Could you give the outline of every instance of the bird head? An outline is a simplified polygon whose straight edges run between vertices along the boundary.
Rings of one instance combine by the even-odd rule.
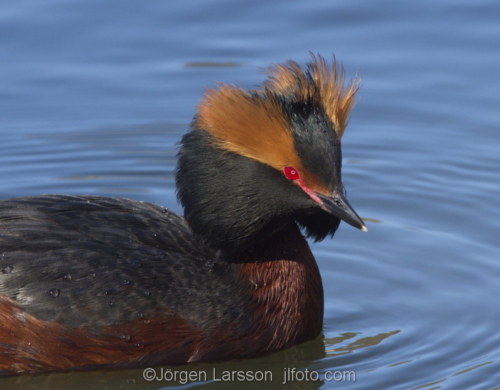
[[[176,177],[179,198],[184,208],[185,216],[194,234],[216,249],[236,250],[265,239],[292,221],[298,223],[309,237],[318,240],[334,234],[341,220],[361,230],[367,230],[363,222],[346,200],[341,178],[341,139],[348,122],[348,115],[354,104],[359,81],[344,82],[344,72],[334,59],[330,66],[321,56],[312,56],[311,61],[304,70],[295,62],[289,61],[282,65],[276,65],[267,70],[268,79],[256,90],[246,90],[234,85],[220,84],[216,89],[208,89],[192,124],[192,130],[182,138]]]

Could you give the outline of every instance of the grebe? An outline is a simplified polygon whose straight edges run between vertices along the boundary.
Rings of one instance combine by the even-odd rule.
[[[364,223],[347,202],[341,180],[341,140],[358,86],[356,80],[344,86],[344,71],[334,62],[329,66],[321,56],[313,56],[305,71],[294,61],[270,67],[267,81],[258,89],[249,91],[223,84],[207,91],[187,134],[182,138],[175,177],[178,197],[184,209],[184,217],[156,205],[124,199],[107,197],[50,195],[16,198],[0,201],[0,373],[11,374],[80,368],[121,367],[140,367],[259,356],[316,338],[321,333],[323,317],[323,288],[317,265],[304,236],[318,241],[334,234],[342,220],[359,229],[366,230]]]

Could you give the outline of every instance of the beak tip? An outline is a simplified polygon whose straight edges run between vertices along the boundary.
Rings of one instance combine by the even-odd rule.
[[[345,198],[342,193],[338,193],[329,195],[320,194],[319,192],[314,194],[322,201],[321,208],[325,211],[335,216],[341,220],[352,226],[365,232],[369,231],[364,223],[364,222],[349,204]]]

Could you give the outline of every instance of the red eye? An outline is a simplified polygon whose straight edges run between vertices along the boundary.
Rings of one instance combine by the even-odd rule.
[[[288,167],[283,168],[284,175],[290,180],[294,181],[295,180],[299,180],[300,178],[298,171],[292,167],[286,166]]]

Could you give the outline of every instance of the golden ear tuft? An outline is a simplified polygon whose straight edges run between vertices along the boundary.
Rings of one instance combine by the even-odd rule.
[[[295,153],[293,137],[290,126],[279,104],[273,96],[262,94],[253,94],[233,85],[220,84],[217,89],[207,89],[204,99],[198,107],[198,114],[195,120],[195,125],[209,132],[214,137],[216,144],[225,149],[256,160],[274,167],[280,170],[292,161],[299,165],[298,158]]]
[[[311,61],[307,66],[305,73],[295,61],[288,61],[283,65],[275,65],[266,72],[270,78],[264,84],[264,89],[285,95],[292,95],[298,100],[306,100],[311,98],[315,98],[321,103],[332,122],[339,138],[341,138],[348,123],[348,117],[351,110],[355,104],[355,95],[359,87],[360,79],[356,77],[345,85],[345,72],[342,66],[338,64],[334,56],[330,67],[321,55],[316,56],[311,53]]]
[[[199,104],[194,126],[205,130],[213,136],[213,141],[218,147],[261,162],[281,171],[285,166],[292,166],[300,172],[305,172],[301,159],[296,151],[292,123],[284,105],[288,102],[309,103],[322,107],[331,121],[339,140],[346,126],[349,113],[354,104],[354,97],[359,85],[357,79],[344,86],[344,70],[337,65],[335,59],[330,67],[321,56],[313,56],[305,71],[295,61],[289,61],[283,65],[275,65],[267,71],[269,78],[260,89],[249,91],[244,90],[237,86],[222,84],[213,89],[207,89],[203,101]],[[310,171],[303,179],[309,183],[310,188],[322,188],[320,180]]]

